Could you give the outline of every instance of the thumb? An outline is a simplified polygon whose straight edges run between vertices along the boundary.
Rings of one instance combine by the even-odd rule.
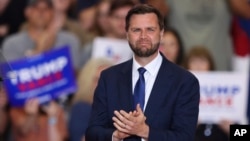
[[[142,113],[142,110],[140,104],[137,104],[136,109],[137,112]]]

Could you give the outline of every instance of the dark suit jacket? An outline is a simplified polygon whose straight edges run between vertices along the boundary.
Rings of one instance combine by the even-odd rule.
[[[199,103],[200,93],[198,80],[189,72],[168,61],[163,56],[163,60],[153,87],[144,113],[146,117],[146,122],[150,128],[148,141],[193,141],[197,124],[199,108]],[[113,125],[112,117],[114,116],[114,110],[124,110],[128,112],[133,110],[132,74],[132,60],[114,66],[102,72],[94,96],[94,101],[92,107],[92,112],[89,125],[87,129],[86,136],[86,141],[112,141],[112,134],[116,128]],[[140,141],[140,137],[132,136],[130,137],[123,140],[125,141]]]

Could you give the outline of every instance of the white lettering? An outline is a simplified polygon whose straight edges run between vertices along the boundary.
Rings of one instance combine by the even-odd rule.
[[[18,84],[19,83],[23,83],[30,82],[33,80],[38,80],[42,78],[58,72],[63,70],[63,68],[67,65],[68,61],[66,57],[62,56],[48,62],[45,62],[36,66],[32,66],[29,68],[21,68],[23,69],[8,72],[9,75],[11,75],[15,74],[17,76],[13,79],[11,79],[11,83],[14,85]]]
[[[244,129],[239,130],[241,129],[236,129],[235,134],[234,132],[234,136],[242,136],[248,132],[246,131],[248,130]]]
[[[23,83],[31,81],[31,74],[29,73],[29,69],[27,68],[23,68],[25,69],[21,69],[18,73],[18,75],[21,83],[22,82]]]

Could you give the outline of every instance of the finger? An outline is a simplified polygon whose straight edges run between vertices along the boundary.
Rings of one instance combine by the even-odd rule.
[[[127,119],[129,119],[131,115],[131,112],[128,113],[123,110],[120,110],[120,114]]]
[[[51,101],[50,101],[48,105],[49,108],[55,109],[57,106],[55,102]]]
[[[122,116],[120,112],[116,111],[114,111],[115,116],[122,122],[123,122],[125,118]]]
[[[125,123],[121,121],[117,118],[116,117],[112,117],[112,119],[114,122],[115,123],[120,127],[124,129],[131,130],[134,124],[135,123],[129,122],[128,123],[128,124]]]
[[[119,132],[129,133],[128,130],[120,126],[116,123],[114,122],[113,124],[117,130],[121,131]]]
[[[32,98],[33,99],[30,99],[28,104],[30,105],[28,106],[35,106],[39,105],[39,100],[36,98]]]
[[[114,122],[113,124],[117,130],[122,131],[124,129],[116,123]]]
[[[126,123],[124,129],[128,130],[129,132],[132,128],[133,130],[134,123],[128,123],[127,125]]]
[[[142,115],[145,122],[146,118],[146,117],[143,112],[139,104],[138,104],[136,108],[137,110],[136,116],[137,114],[137,116]]]
[[[132,112],[130,112],[128,113],[122,110],[120,112],[121,114],[124,118],[124,120],[122,121],[124,124],[130,126],[128,127],[133,127],[134,125],[135,118],[133,117]],[[130,129],[132,128],[127,128]]]
[[[26,107],[28,108],[33,107],[34,103],[33,105],[34,101],[34,99],[28,99],[26,103]]]
[[[136,109],[139,113],[143,113],[142,108],[141,110],[140,104],[137,104]]]
[[[132,112],[130,112],[128,113],[123,110],[121,110],[120,113],[124,118],[123,123],[128,124],[134,121],[133,120]]]
[[[125,128],[126,125],[116,117],[112,117],[112,119],[114,122],[115,123],[120,126],[120,127]]]

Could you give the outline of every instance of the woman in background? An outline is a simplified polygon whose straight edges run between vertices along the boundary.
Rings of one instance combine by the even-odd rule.
[[[211,54],[205,47],[201,46],[194,46],[187,54],[185,59],[184,66],[187,69],[193,71],[214,71],[215,69],[214,61],[213,58]]]
[[[177,65],[182,65],[184,57],[184,49],[182,41],[178,33],[175,29],[169,27],[164,29],[164,33],[160,46],[160,50],[167,59],[174,63],[179,64]]]
[[[184,66],[187,69],[191,71],[207,72],[216,70],[215,69],[215,67],[214,60],[210,52],[205,47],[201,46],[193,46],[187,54],[185,59]],[[229,125],[233,123],[232,122],[228,120],[224,119],[217,123],[198,123],[196,132],[195,141],[229,141]]]

